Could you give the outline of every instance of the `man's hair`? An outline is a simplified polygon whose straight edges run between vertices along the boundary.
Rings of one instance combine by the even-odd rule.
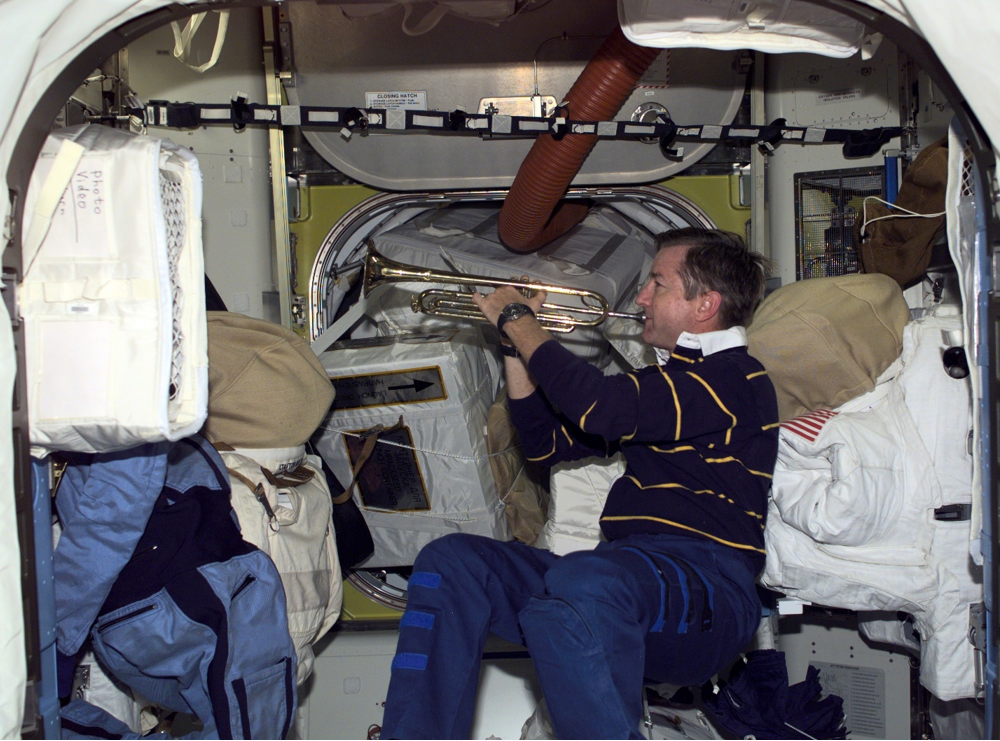
[[[716,290],[722,297],[719,313],[720,323],[724,329],[734,326],[748,326],[765,291],[768,262],[762,255],[748,250],[743,238],[732,232],[712,229],[682,228],[657,235],[658,249],[688,246],[685,260],[678,271],[685,287],[685,298],[690,300],[705,292]]]

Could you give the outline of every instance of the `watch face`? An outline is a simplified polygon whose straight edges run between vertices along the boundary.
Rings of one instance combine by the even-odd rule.
[[[505,306],[501,313],[510,321],[518,319],[527,314],[529,310],[527,306],[523,304],[512,303]]]

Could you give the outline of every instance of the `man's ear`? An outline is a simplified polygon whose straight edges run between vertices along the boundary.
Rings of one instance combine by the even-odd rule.
[[[695,316],[698,322],[711,322],[717,318],[721,307],[722,297],[718,291],[708,291],[699,295],[696,307]]]

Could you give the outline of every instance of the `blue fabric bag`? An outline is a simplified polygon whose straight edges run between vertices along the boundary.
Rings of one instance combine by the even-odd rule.
[[[169,443],[147,443],[130,450],[99,454],[66,454],[68,465],[57,492],[56,503],[62,530],[53,560],[57,624],[57,648],[68,659],[62,694],[68,693],[72,675],[73,658],[81,649],[101,608],[121,570],[130,558],[165,482]]]
[[[242,539],[229,501],[230,487],[220,455],[202,437],[192,437],[170,445],[166,482],[131,557],[108,594],[91,634],[96,655],[114,676],[150,700],[170,709],[194,714],[204,723],[204,738],[285,738],[296,708],[294,647],[288,631],[283,588],[277,570],[266,554]]]

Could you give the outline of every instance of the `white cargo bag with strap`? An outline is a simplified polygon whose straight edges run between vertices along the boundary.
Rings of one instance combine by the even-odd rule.
[[[374,554],[360,565],[365,569],[410,566],[423,546],[445,534],[463,532],[503,540],[511,539],[507,519],[491,467],[486,427],[494,390],[478,328],[466,327],[459,331],[379,337],[341,342],[319,357],[337,393],[331,412],[313,438],[314,447],[341,483],[355,482],[345,493],[354,498],[370,529],[375,547]]]
[[[177,440],[197,432],[207,412],[207,344],[201,228],[202,178],[194,154],[164,139],[134,135],[104,126],[86,125],[53,132],[42,149],[26,198],[22,285],[18,294],[25,327],[30,436],[38,454],[54,451],[107,452],[159,440]]]
[[[312,645],[330,629],[339,617],[342,604],[342,580],[332,519],[332,500],[319,457],[306,455],[304,445],[294,448],[270,450],[251,449],[219,450],[228,470],[232,489],[231,502],[240,524],[243,538],[269,555],[279,572],[285,591],[289,631],[298,655],[298,684],[304,682],[311,672],[314,661]]]

